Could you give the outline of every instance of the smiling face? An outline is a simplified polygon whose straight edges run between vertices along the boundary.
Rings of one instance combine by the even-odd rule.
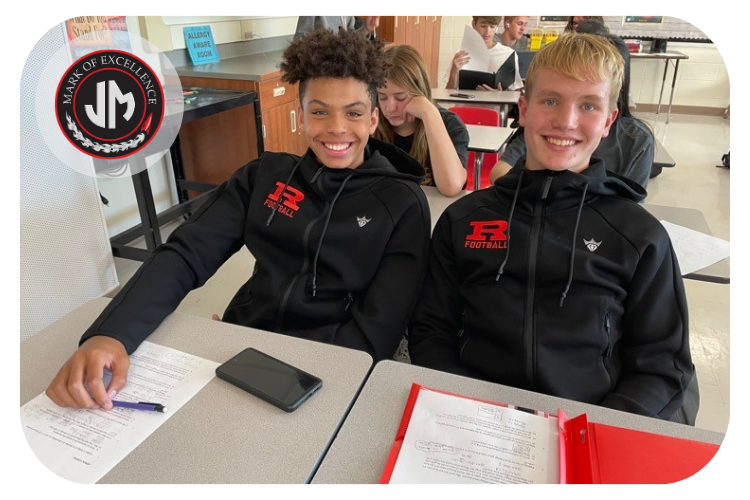
[[[330,168],[356,168],[364,162],[364,150],[371,134],[375,131],[378,121],[378,109],[374,108],[367,86],[364,82],[351,78],[317,78],[305,81],[305,90],[302,103],[302,123],[307,141],[319,162]]]
[[[388,121],[396,133],[402,136],[407,136],[414,132],[415,125],[413,121],[407,123],[407,114],[405,110],[407,104],[411,101],[412,97],[405,89],[397,84],[393,81],[387,80],[385,86],[378,88],[378,104],[383,118]]]
[[[476,21],[472,21],[472,26],[480,35],[486,44],[487,48],[491,48],[496,44],[493,40],[498,28],[498,24],[493,24],[482,19]]]
[[[618,111],[611,106],[611,82],[601,82],[581,81],[563,75],[551,69],[543,68],[538,71],[533,86],[529,95],[519,98],[519,124],[524,127],[524,135],[527,147],[526,169],[537,170],[547,169],[555,171],[569,170],[580,173],[589,166],[590,157],[599,144],[600,140],[608,135],[610,127],[616,118]]]

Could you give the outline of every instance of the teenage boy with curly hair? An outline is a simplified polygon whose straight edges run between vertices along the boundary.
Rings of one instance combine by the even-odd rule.
[[[493,187],[467,195],[447,208],[434,229],[427,280],[409,330],[409,347],[412,363],[520,388],[643,415],[694,424],[698,406],[697,386],[690,352],[687,303],[678,263],[665,228],[638,203],[647,194],[639,184],[606,171],[604,162],[591,156],[602,138],[607,135],[618,113],[616,103],[623,77],[623,59],[614,46],[602,36],[571,33],[542,48],[534,58],[527,74],[526,95],[519,100],[520,124],[525,127],[527,154],[518,167],[496,181]]]
[[[425,170],[399,148],[370,138],[378,123],[377,88],[384,84],[387,66],[381,42],[368,41],[357,32],[320,30],[294,42],[284,51],[283,80],[299,84],[302,122],[309,148],[305,156],[268,152],[235,172],[187,222],[178,228],[141,268],[84,334],[79,347],[45,391],[60,406],[111,409],[113,394],[125,385],[130,354],[173,311],[189,291],[204,284],[227,259],[245,244],[257,261],[253,274],[235,295],[223,315],[223,321],[366,351],[377,361],[394,355],[422,284],[428,252],[430,228],[429,208],[420,186]],[[104,367],[113,373],[108,388],[101,380]]]

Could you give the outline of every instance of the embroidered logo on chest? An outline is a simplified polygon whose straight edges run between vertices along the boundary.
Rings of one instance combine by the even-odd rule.
[[[276,210],[286,216],[292,218],[299,209],[298,203],[304,199],[305,194],[293,187],[287,185],[285,190],[285,184],[281,182],[276,183],[277,188],[273,193],[269,194],[263,205],[267,207]],[[282,197],[282,202],[278,203]]]
[[[596,251],[602,243],[603,242],[596,242],[593,238],[590,240],[583,239],[584,243],[588,249],[592,252]]]
[[[356,217],[358,226],[361,228],[363,227],[373,219],[370,218],[366,218],[366,216],[361,217],[357,216]]]
[[[508,226],[507,221],[501,220],[495,220],[493,221],[474,221],[469,223],[472,228],[472,233],[466,236],[464,247],[474,249],[503,249],[507,248],[507,236],[506,231]]]

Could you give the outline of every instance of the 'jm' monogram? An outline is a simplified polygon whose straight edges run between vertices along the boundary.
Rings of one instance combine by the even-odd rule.
[[[93,123],[101,128],[105,128],[105,123],[106,115],[108,114],[108,121],[107,128],[112,129],[116,129],[116,102],[123,104],[127,103],[127,108],[123,116],[126,121],[130,120],[134,112],[135,105],[135,101],[131,91],[123,95],[117,84],[113,79],[106,82],[98,82],[96,86],[96,109],[90,104],[85,105],[86,114]],[[108,94],[108,106],[105,102],[107,96],[104,94]],[[108,82],[108,92],[105,91],[105,87]]]

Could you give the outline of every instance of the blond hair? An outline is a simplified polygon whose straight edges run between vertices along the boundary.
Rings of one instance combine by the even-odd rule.
[[[390,65],[386,78],[387,82],[392,82],[401,87],[411,96],[422,96],[431,101],[430,80],[422,58],[418,51],[410,45],[399,45],[390,47],[385,51],[386,59]],[[409,155],[425,167],[428,167],[429,152],[425,128],[421,120],[416,120],[416,126]],[[392,126],[387,119],[380,119],[374,137],[389,143],[393,143],[395,132]]]
[[[525,86],[527,95],[531,95],[537,74],[542,69],[550,69],[564,76],[581,81],[598,82],[610,82],[610,97],[609,101],[610,109],[616,109],[618,96],[623,83],[624,73],[624,60],[618,50],[605,38],[601,36],[571,32],[563,34],[555,41],[546,45],[534,56],[527,72]]]

